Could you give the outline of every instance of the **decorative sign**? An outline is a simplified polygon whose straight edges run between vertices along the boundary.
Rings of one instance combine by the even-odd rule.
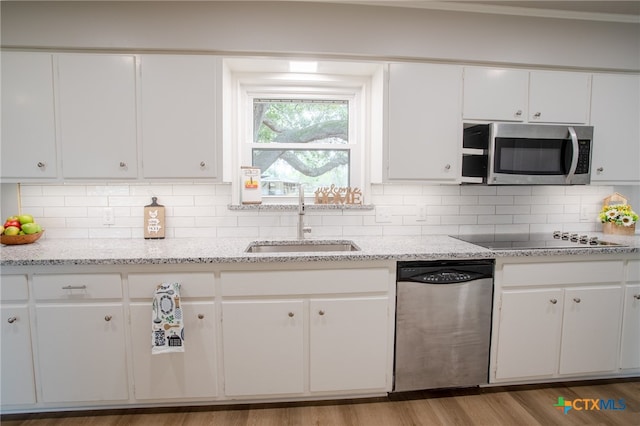
[[[165,239],[165,228],[164,224],[165,220],[165,207],[157,203],[157,197],[152,197],[152,203],[144,207],[144,239]]]
[[[336,187],[333,183],[330,187],[320,187],[315,192],[315,204],[342,204],[361,205],[363,204],[362,197],[362,193],[359,188],[343,187]]]
[[[242,204],[261,204],[262,200],[260,180],[261,170],[257,168],[246,166],[241,166],[241,198]]]

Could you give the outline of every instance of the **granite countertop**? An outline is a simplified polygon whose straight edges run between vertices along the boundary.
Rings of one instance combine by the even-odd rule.
[[[625,237],[607,235],[606,240],[627,246],[582,247],[568,249],[491,250],[447,236],[433,235],[417,237],[363,237],[347,238],[360,247],[361,251],[337,252],[246,253],[245,250],[254,239],[240,238],[187,238],[155,240],[133,239],[42,239],[32,244],[0,247],[0,266],[67,265],[174,264],[241,263],[391,260],[393,261],[471,259],[523,256],[585,255],[602,254],[623,254],[640,253],[640,236]],[[306,241],[341,241],[334,239],[310,239]],[[600,234],[600,239],[606,239]]]

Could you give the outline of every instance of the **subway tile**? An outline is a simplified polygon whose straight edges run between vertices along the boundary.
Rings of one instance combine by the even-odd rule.
[[[498,186],[497,189],[497,195],[518,195],[522,196],[527,195],[531,195],[533,189],[529,186]]]
[[[21,203],[22,207],[53,206],[64,206],[65,202],[64,197],[60,196],[24,196],[24,194],[21,198]]]
[[[490,224],[509,224],[513,223],[514,219],[513,215],[479,215],[477,218],[477,222],[479,225]]]
[[[42,187],[42,195],[49,196],[87,196],[87,187],[83,185],[47,185]]]
[[[442,196],[442,205],[478,205],[478,196]]]
[[[520,224],[546,223],[547,223],[547,215],[515,215],[514,218],[513,223]]]
[[[130,195],[129,185],[90,185],[86,186],[86,196],[126,196]]]
[[[88,197],[68,196],[64,196],[64,206],[84,206],[88,207],[95,206],[108,206],[108,197]]]
[[[497,187],[493,186],[475,185],[464,185],[460,187],[460,195],[467,195],[490,196],[495,196],[497,193]]]
[[[500,196],[478,196],[478,205],[505,205],[514,204],[514,196],[506,195]]]
[[[495,207],[495,213],[500,215],[501,214],[524,215],[531,213],[531,206],[527,205],[499,205]],[[482,207],[481,205],[477,207]],[[490,207],[492,206],[487,206]]]

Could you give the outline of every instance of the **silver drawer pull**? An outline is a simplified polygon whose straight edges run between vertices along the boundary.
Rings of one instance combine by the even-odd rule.
[[[294,317],[294,313],[293,312],[289,312],[288,315],[290,317]]]
[[[324,316],[325,315],[325,311],[323,310],[319,310],[318,314],[321,316]]]
[[[640,300],[640,294],[637,294],[633,296],[635,299]]]
[[[85,285],[75,286],[69,285],[67,286],[63,286],[62,289],[65,290],[82,290],[87,288],[87,286]]]
[[[580,303],[581,301],[581,299],[576,297],[577,298],[573,298],[573,301],[576,303]]]
[[[555,305],[556,303],[557,305],[557,299],[553,298],[555,299],[550,299],[550,303]]]
[[[205,315],[204,317],[204,314],[201,313],[197,315],[197,318],[200,319],[204,319]]]
[[[12,324],[17,321],[18,318],[14,316],[7,318],[8,323]]]
[[[111,321],[112,317],[111,315],[105,315],[104,320],[107,322]]]

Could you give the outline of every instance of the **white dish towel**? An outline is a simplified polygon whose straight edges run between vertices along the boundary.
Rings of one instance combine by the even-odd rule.
[[[182,309],[180,305],[180,283],[163,283],[158,285],[153,295],[152,316],[152,354],[184,352],[184,331]]]

